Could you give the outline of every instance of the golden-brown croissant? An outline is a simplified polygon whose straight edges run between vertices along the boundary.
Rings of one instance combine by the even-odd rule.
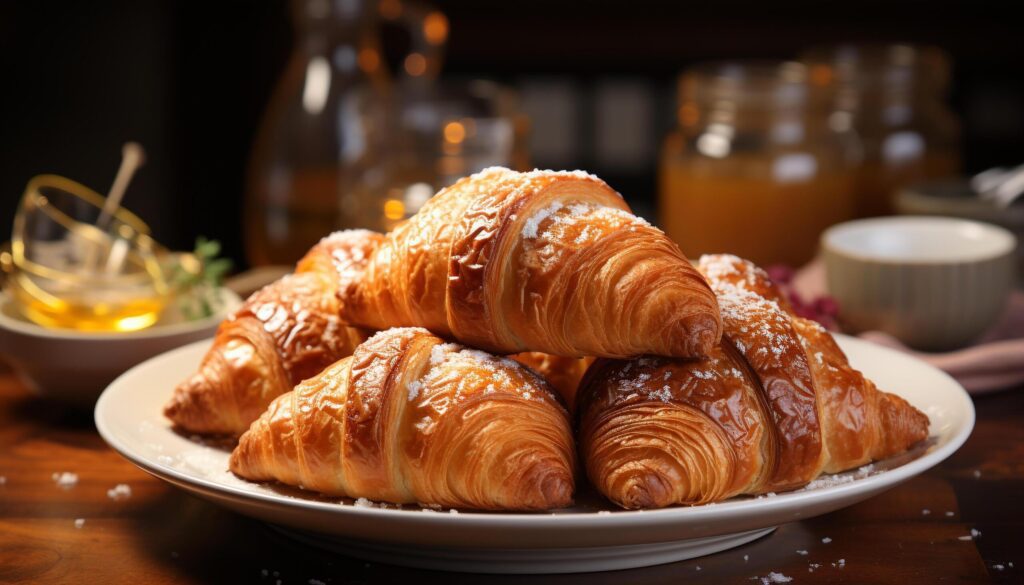
[[[326,366],[347,355],[368,336],[364,331],[345,326],[339,316],[338,287],[357,277],[371,252],[384,236],[364,230],[350,230],[332,234],[313,247],[298,264],[295,272],[254,293],[237,311],[223,322],[197,373],[179,385],[164,412],[175,425],[189,432],[240,435],[262,413],[274,398],[292,389],[296,383],[319,372]]]
[[[567,506],[572,500],[575,452],[568,415],[555,394],[538,375],[514,361],[446,342],[421,328],[397,328],[377,333],[348,356],[276,400],[242,437],[230,460],[230,470],[244,478],[260,481],[274,480],[327,494],[391,502],[489,510],[543,510]]]
[[[582,358],[575,358],[556,356],[540,352],[525,352],[509,356],[517,361],[531,368],[542,376],[557,391],[570,411],[573,412],[575,407],[575,398],[578,386],[589,366],[594,362],[595,358],[590,357]]]
[[[391,232],[369,260],[363,277],[339,291],[347,320],[356,325],[376,329],[398,326],[422,326],[438,334],[488,351],[505,354],[532,351],[572,357],[596,356],[624,357],[647,353],[676,356],[702,355],[720,341],[721,323],[715,298],[702,277],[665,234],[633,215],[621,196],[597,178],[581,172],[536,171],[522,174],[504,169],[487,169],[437,193],[417,214]]]
[[[699,264],[719,298],[725,331],[721,345],[700,361],[647,357],[626,361],[600,360],[586,373],[578,400],[580,450],[589,478],[601,493],[626,508],[649,508],[716,501],[742,494],[754,494],[793,489],[806,484],[823,472],[837,472],[903,452],[927,436],[928,418],[899,397],[882,392],[850,365],[831,335],[817,324],[791,315],[770,297],[778,291],[762,270],[733,256],[705,256]]]

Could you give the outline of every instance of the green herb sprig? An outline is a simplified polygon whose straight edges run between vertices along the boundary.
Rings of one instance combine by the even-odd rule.
[[[219,242],[201,236],[197,238],[194,251],[190,254],[183,254],[171,270],[170,283],[177,296],[179,308],[186,319],[191,320],[201,319],[213,315],[223,307],[220,291],[225,276],[232,268],[231,259],[219,258],[221,247]]]

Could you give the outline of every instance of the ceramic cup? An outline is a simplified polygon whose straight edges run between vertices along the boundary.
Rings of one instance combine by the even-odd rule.
[[[843,223],[826,230],[821,239],[829,292],[839,303],[841,324],[853,333],[871,330],[884,331],[916,349],[937,351],[961,347],[974,341],[991,326],[1003,311],[1014,280],[1014,253],[1016,238],[1011,232],[990,224],[960,219],[919,216],[903,216],[860,220]]]

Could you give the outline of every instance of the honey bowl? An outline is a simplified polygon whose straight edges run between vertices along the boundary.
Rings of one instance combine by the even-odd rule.
[[[82,331],[44,327],[27,319],[9,295],[0,291],[0,358],[11,366],[20,379],[41,396],[73,406],[91,407],[106,386],[127,369],[151,357],[191,342],[212,337],[221,321],[241,304],[241,299],[228,288],[220,288],[217,293],[220,297],[219,309],[207,317],[188,321],[171,306],[164,310],[156,323],[147,328],[134,331]]]
[[[157,354],[213,335],[221,321],[242,302],[236,294],[207,280],[200,291],[170,284],[185,273],[198,276],[205,266],[194,254],[168,252],[151,238],[148,226],[134,215],[82,185],[62,176],[44,175],[30,179],[16,215],[9,249],[0,250],[0,265],[4,279],[0,300],[0,358],[9,363],[24,382],[38,393],[71,405],[91,406],[104,387],[129,368]],[[204,310],[198,318],[190,308],[200,293]]]
[[[107,209],[105,198],[77,182],[56,175],[41,175],[29,181],[15,218],[9,255],[4,255],[5,289],[27,319],[45,327],[86,331],[134,331],[153,325],[171,297],[163,262],[171,256],[150,237],[148,225],[123,208]]]

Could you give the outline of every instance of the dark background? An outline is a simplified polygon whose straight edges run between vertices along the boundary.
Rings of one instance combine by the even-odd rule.
[[[104,2],[4,1],[0,9],[0,238],[7,239],[15,206],[29,177],[41,173],[62,173],[104,193],[112,182],[124,140],[135,139],[145,145],[149,160],[129,190],[125,204],[151,224],[158,239],[175,248],[189,248],[197,234],[220,239],[239,266],[244,266],[241,220],[245,168],[254,132],[274,84],[287,59],[293,38],[286,1],[229,0],[198,2],[163,0],[119,0]],[[569,160],[554,161],[557,165],[585,168],[603,176],[644,212],[653,209],[655,160],[625,169],[604,165],[592,146],[593,89],[619,79],[648,86],[656,106],[651,150],[672,125],[675,76],[691,62],[714,58],[792,57],[808,45],[846,41],[905,41],[935,44],[950,52],[954,67],[950,103],[964,125],[962,153],[967,172],[1024,161],[1024,47],[1018,22],[995,2],[883,1],[835,2],[807,1],[629,2],[533,0],[518,1],[436,0],[452,24],[444,75],[495,79],[516,86],[538,80],[566,83],[575,90],[578,134]],[[387,31],[386,49],[399,54],[403,38]],[[533,161],[541,168],[551,163],[539,158]]]

